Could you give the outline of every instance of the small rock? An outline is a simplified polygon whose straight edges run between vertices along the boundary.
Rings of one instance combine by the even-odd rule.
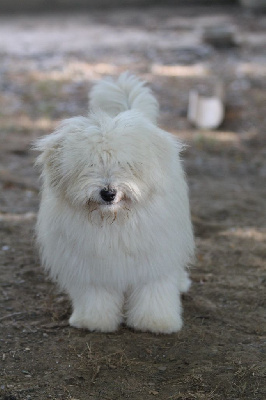
[[[148,394],[157,395],[160,393],[158,391],[152,390],[148,392],[150,393]]]
[[[3,252],[4,251],[7,251],[11,248],[9,246],[5,245],[3,246],[2,247]]]

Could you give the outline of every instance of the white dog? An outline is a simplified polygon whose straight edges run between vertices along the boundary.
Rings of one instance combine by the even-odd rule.
[[[194,243],[189,210],[188,192],[179,155],[182,146],[172,135],[155,126],[159,105],[150,91],[137,77],[124,73],[116,80],[103,80],[93,88],[90,100],[91,112],[88,117],[78,117],[65,120],[54,133],[38,140],[36,148],[42,152],[37,161],[42,167],[43,188],[37,227],[37,235],[43,263],[53,279],[68,293],[72,301],[73,312],[69,322],[74,327],[106,332],[116,331],[122,321],[134,329],[159,333],[171,333],[179,330],[182,325],[180,294],[188,290],[190,283],[186,270],[187,265],[193,255]]]

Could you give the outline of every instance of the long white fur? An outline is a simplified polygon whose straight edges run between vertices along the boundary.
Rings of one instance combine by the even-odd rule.
[[[73,309],[70,324],[75,327],[107,332],[116,330],[122,321],[135,329],[160,333],[170,333],[180,330],[182,323],[180,293],[188,290],[190,283],[186,268],[193,255],[194,243],[189,210],[188,191],[179,155],[182,145],[170,134],[157,127],[158,104],[150,90],[145,87],[143,82],[128,74],[122,74],[117,81],[107,80],[99,82],[91,92],[90,103],[93,112],[87,117],[78,117],[65,120],[54,133],[40,139],[35,146],[41,153],[36,162],[42,167],[42,195],[37,225],[37,236],[41,251],[42,262],[50,275],[71,298]],[[117,189],[117,195],[113,204],[105,204],[100,195],[100,191],[107,186]]]
[[[146,118],[150,119],[153,123],[157,122],[159,107],[157,101],[148,87],[145,87],[145,83],[134,76],[126,72],[126,73],[121,74],[115,82],[111,79],[106,79],[93,87],[90,96],[90,106],[94,109],[100,109],[113,117],[120,113],[129,109],[139,111],[144,114]]]

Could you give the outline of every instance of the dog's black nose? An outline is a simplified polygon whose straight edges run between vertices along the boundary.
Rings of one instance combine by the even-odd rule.
[[[106,202],[112,202],[115,198],[117,191],[114,189],[108,190],[110,189],[103,189],[100,191],[100,195],[102,199]]]

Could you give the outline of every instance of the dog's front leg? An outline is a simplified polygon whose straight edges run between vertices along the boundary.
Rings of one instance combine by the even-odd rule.
[[[180,295],[176,281],[173,277],[164,278],[136,287],[132,290],[128,297],[127,304],[127,325],[137,330],[146,331],[150,331],[156,333],[172,333],[181,329],[182,325],[182,310],[181,306]]]
[[[70,294],[72,300],[73,312],[69,321],[70,325],[77,328],[83,328],[92,331],[111,332],[117,329],[122,321],[123,293],[119,293],[114,289],[106,289],[105,287],[91,285],[84,289],[80,288],[75,291],[72,290]]]

